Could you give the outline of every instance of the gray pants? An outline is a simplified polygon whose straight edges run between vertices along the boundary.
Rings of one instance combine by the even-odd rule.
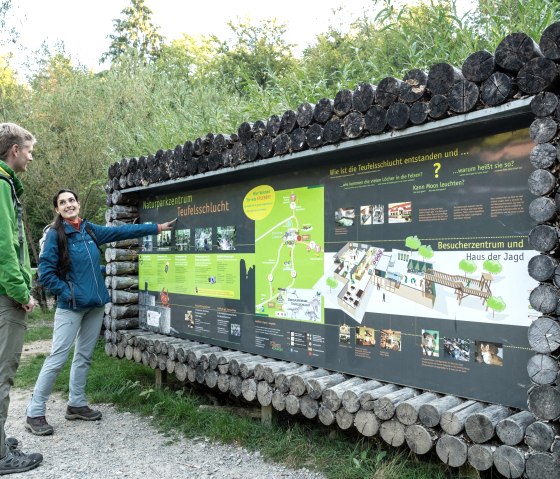
[[[6,455],[5,438],[5,432],[4,427],[7,419],[10,400],[9,393],[18,367],[23,346],[27,320],[27,314],[20,304],[8,297],[0,295],[0,459]]]
[[[51,393],[58,374],[66,362],[75,339],[75,347],[70,376],[68,406],[77,407],[88,405],[85,390],[89,369],[95,346],[100,333],[104,312],[104,307],[99,307],[75,311],[57,308],[55,314],[52,349],[50,354],[45,360],[36,383],[32,397],[27,407],[27,417],[34,417],[45,416],[46,403]]]

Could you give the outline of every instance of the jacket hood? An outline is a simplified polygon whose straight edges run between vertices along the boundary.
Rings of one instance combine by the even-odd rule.
[[[17,196],[20,197],[23,193],[24,189],[21,180],[17,177],[15,173],[4,161],[0,160],[0,174],[11,178],[14,184],[16,191]]]

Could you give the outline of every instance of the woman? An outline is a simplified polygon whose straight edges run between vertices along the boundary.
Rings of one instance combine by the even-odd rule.
[[[57,297],[57,307],[55,312],[52,351],[44,362],[27,409],[26,429],[36,435],[50,435],[54,431],[45,418],[46,403],[59,373],[66,361],[74,340],[75,348],[70,374],[69,397],[65,418],[69,420],[79,419],[92,421],[101,419],[101,412],[93,410],[87,405],[85,390],[87,377],[95,345],[100,333],[106,303],[111,301],[101,273],[99,244],[151,235],[172,230],[176,220],[161,224],[124,225],[116,227],[105,227],[90,223],[79,217],[80,205],[77,194],[70,190],[62,189],[53,197],[53,205],[57,215],[48,232],[40,255],[39,276],[41,283]]]

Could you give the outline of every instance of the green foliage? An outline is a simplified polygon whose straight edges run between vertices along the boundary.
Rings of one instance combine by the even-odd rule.
[[[475,262],[470,260],[464,259],[462,259],[459,264],[459,268],[467,274],[471,274],[475,272],[477,270],[477,266]]]
[[[488,272],[494,274],[498,274],[502,272],[503,267],[499,261],[491,260],[490,261],[489,259],[484,261],[483,265],[483,269]]]
[[[405,240],[405,246],[413,250],[416,250],[420,248],[422,244],[420,239],[415,235],[416,236],[408,236]]]
[[[493,318],[495,313],[496,312],[500,312],[504,311],[506,307],[506,303],[504,301],[501,297],[490,296],[487,300],[487,305],[489,308],[493,310]]]
[[[101,62],[108,60],[112,62],[118,61],[125,57],[133,58],[137,61],[143,64],[149,63],[153,61],[159,56],[161,45],[164,41],[164,37],[158,33],[158,29],[151,21],[152,12],[150,8],[146,6],[144,0],[131,0],[131,5],[122,10],[124,19],[114,19],[114,25],[115,33],[109,36],[111,43],[108,51],[103,54],[101,58]]]
[[[432,245],[422,245],[418,250],[419,254],[425,259],[429,259],[433,257],[434,256],[434,252],[431,246]]]
[[[334,288],[338,285],[338,281],[333,277],[328,277],[326,281],[327,287],[328,285],[332,293],[332,288]]]

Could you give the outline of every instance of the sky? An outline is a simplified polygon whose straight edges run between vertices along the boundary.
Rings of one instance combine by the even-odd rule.
[[[187,0],[145,0],[146,5],[153,11],[152,20],[160,29],[160,33],[168,40],[180,38],[182,33],[190,35],[203,34],[213,34],[225,39],[229,32],[227,22],[236,18],[258,20],[275,18],[287,24],[288,29],[286,37],[288,43],[297,44],[296,53],[312,42],[317,34],[326,31],[329,24],[346,25],[366,8],[371,8],[373,0],[284,0],[280,2],[248,0],[214,0],[210,2]],[[99,59],[108,49],[110,41],[107,37],[114,32],[113,20],[124,17],[120,12],[130,4],[130,0],[12,0],[11,23],[20,34],[13,65],[16,69],[21,68],[26,56],[22,49],[27,52],[38,50],[44,41],[51,47],[62,40],[67,53],[76,61],[95,71],[100,70]],[[343,8],[335,14],[333,9]]]

